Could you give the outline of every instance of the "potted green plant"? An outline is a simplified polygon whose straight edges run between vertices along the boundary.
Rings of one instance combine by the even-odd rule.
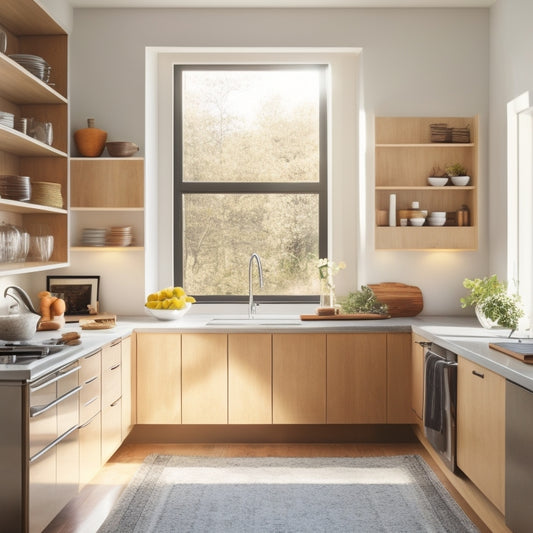
[[[509,293],[507,289],[507,284],[498,280],[496,274],[489,277],[470,279],[466,278],[463,282],[463,286],[471,291],[469,295],[460,299],[461,307],[474,306],[477,318],[482,326],[486,328],[497,327],[512,329],[510,335],[518,328],[519,319],[524,315],[523,310],[518,295]]]
[[[469,183],[470,179],[467,169],[460,163],[457,163],[450,165],[445,168],[445,173],[452,181],[453,185],[460,186],[465,186]]]

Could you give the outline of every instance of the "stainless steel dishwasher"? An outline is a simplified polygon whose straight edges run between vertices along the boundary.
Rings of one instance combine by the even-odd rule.
[[[506,466],[505,517],[507,526],[515,533],[529,533],[532,529],[532,522],[533,514],[531,502],[533,490],[533,392],[507,380],[506,385]]]

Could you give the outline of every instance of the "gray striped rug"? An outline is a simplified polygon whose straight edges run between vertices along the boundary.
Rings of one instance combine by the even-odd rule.
[[[477,530],[446,490],[424,460],[418,455],[381,457],[341,458],[223,458],[151,455],[147,458],[100,529],[100,533],[240,532],[244,533],[261,532],[395,532],[473,532]]]

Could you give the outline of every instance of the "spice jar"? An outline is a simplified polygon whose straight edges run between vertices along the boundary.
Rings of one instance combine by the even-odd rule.
[[[470,225],[469,214],[469,210],[467,206],[463,204],[459,209],[457,212],[457,225],[460,226],[468,226]]]

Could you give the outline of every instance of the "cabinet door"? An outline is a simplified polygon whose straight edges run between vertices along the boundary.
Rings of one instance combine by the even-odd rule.
[[[131,430],[133,424],[132,417],[132,347],[131,336],[130,336],[122,340],[121,347],[121,352],[122,370],[121,377],[122,381],[121,385],[122,393],[122,439],[123,441]]]
[[[327,422],[332,424],[355,423],[386,423],[386,417],[387,371],[386,367],[387,351],[387,334],[327,334]]]
[[[412,423],[415,421],[411,408],[411,333],[389,333],[387,336],[387,423],[392,424],[401,424]]]
[[[136,404],[137,424],[181,424],[181,335],[177,333],[137,333],[137,364],[136,375],[137,381],[136,390],[137,400]]]
[[[459,357],[458,362],[457,407],[457,465],[500,511],[504,514],[505,498],[505,379],[481,366]]]
[[[96,351],[80,359],[80,371],[79,378],[82,388],[80,392],[80,424],[84,424],[101,411],[101,351]]]
[[[230,424],[272,424],[272,367],[271,334],[229,334],[228,339],[228,420]]]
[[[429,341],[419,335],[413,333],[412,336],[411,359],[411,408],[415,416],[416,421],[421,427],[423,424],[423,413],[424,391],[424,348],[419,343]]]
[[[228,379],[227,368],[227,334],[182,334],[182,424],[226,424],[228,420],[227,397],[227,383]]]
[[[326,422],[326,334],[273,334],[273,424],[322,424]]]

